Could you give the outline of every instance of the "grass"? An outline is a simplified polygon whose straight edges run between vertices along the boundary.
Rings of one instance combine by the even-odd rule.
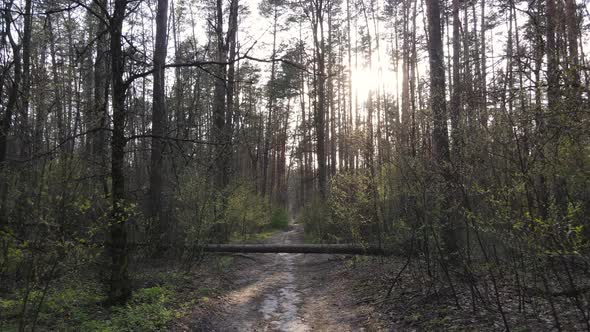
[[[275,234],[277,230],[272,229],[270,230],[264,230],[264,229],[256,233],[248,234],[245,238],[235,234],[233,235],[232,236],[230,242],[233,243],[261,243],[265,241]]]
[[[263,231],[259,233],[255,234],[251,237],[251,241],[255,243],[262,242],[263,242],[268,239],[277,232],[273,230],[269,231]]]
[[[232,234],[231,242],[236,243],[259,243],[264,242],[272,236],[278,231],[288,229],[289,225],[289,217],[288,213],[285,209],[281,208],[276,208],[272,211],[269,222],[265,224],[260,226],[257,230],[250,233],[244,234],[240,234],[236,233]]]
[[[195,275],[172,271],[156,271],[150,269],[144,273],[137,273],[138,279],[133,282],[137,285],[150,285],[152,286],[135,289],[131,300],[124,306],[109,307],[103,306],[106,298],[102,286],[94,281],[73,276],[70,280],[61,280],[55,283],[45,297],[39,311],[36,327],[41,331],[66,331],[111,332],[159,331],[168,330],[174,321],[190,314],[194,308],[205,304],[219,294],[218,286],[195,284]],[[18,315],[21,309],[21,291],[16,291],[11,294],[0,297],[0,331],[18,331]],[[42,293],[34,290],[30,296],[30,307],[36,307]],[[223,270],[233,263],[231,258],[221,258],[218,263]],[[28,314],[26,331],[32,328],[32,314]]]
[[[165,329],[166,325],[179,313],[171,305],[174,292],[168,288],[158,286],[140,289],[135,292],[130,302],[126,306],[107,308],[101,305],[105,298],[99,291],[100,287],[92,282],[83,282],[76,285],[70,285],[51,291],[39,309],[37,321],[37,327],[41,330],[72,331],[98,331],[102,332],[119,331],[155,331]],[[3,313],[16,313],[21,307],[21,302],[9,299],[1,299],[0,304]],[[0,330],[5,331],[18,331],[18,323],[15,315],[11,315],[12,319],[0,322]],[[40,295],[34,291],[31,295],[31,303],[37,303]],[[33,318],[29,317],[27,321],[30,329]]]
[[[311,233],[312,232],[305,232],[304,235],[304,243],[307,244],[321,244],[322,242],[316,235]]]

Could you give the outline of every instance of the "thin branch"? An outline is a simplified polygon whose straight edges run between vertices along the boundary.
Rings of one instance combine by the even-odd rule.
[[[105,16],[104,17],[100,14],[94,11],[91,7],[79,0],[71,0],[71,1],[84,8],[92,15],[101,21],[105,26],[110,27],[110,17],[107,12],[103,11],[105,9],[100,6],[98,6],[101,10]]]
[[[212,65],[217,65],[222,66],[232,64],[246,59],[248,60],[265,63],[280,62],[284,63],[304,71],[310,74],[313,74],[302,65],[283,58],[271,59],[263,59],[254,57],[247,55],[242,56],[236,57],[236,59],[229,61],[224,62],[222,61],[198,61],[183,63],[175,63],[163,65],[165,69],[172,68],[197,67],[205,71],[215,77],[219,79],[225,80],[227,79],[218,76],[206,70],[203,66]],[[137,79],[143,78],[150,75],[154,74],[154,69],[152,69],[147,71],[131,75],[127,79],[124,83],[128,86]]]
[[[197,144],[210,145],[224,145],[219,143],[214,142],[195,139],[187,139],[174,137],[157,135],[147,134],[139,134],[137,135],[133,135],[126,138],[127,141],[136,140],[134,139],[154,138],[171,141],[176,142],[185,142]]]

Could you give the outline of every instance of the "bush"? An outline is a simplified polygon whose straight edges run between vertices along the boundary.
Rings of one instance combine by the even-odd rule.
[[[243,239],[251,236],[261,231],[266,226],[269,219],[268,213],[269,209],[268,203],[259,195],[254,190],[252,183],[242,183],[232,190],[227,200],[227,204],[224,221],[227,225],[227,229],[231,235],[238,236]]]
[[[113,331],[127,331],[131,332],[140,331],[156,331],[165,329],[167,324],[174,318],[174,314],[173,310],[166,308],[162,302],[158,302],[154,303],[143,303],[119,308],[115,311],[108,327],[108,330]]]
[[[312,200],[302,208],[302,212],[299,216],[299,220],[304,226],[306,238],[312,242],[321,242],[330,239],[330,234],[328,225],[330,224],[330,212],[328,208],[321,200],[316,198]]]
[[[369,240],[371,235],[375,234],[375,206],[371,194],[370,177],[362,172],[354,174],[341,173],[333,177],[330,182],[330,196],[328,200],[329,209],[331,217],[327,226],[329,232],[335,236],[337,240],[343,240],[346,242],[361,242]]]
[[[301,220],[305,226],[306,235],[314,241],[337,243],[349,242],[358,243],[375,241],[370,237],[376,234],[377,225],[375,207],[371,195],[370,178],[361,171],[355,174],[343,173],[335,175],[330,182],[330,194],[325,203],[318,199],[313,200],[304,207],[300,216]]]
[[[274,229],[284,229],[288,228],[289,222],[289,217],[287,211],[283,208],[276,208],[272,213],[270,223],[270,227]]]

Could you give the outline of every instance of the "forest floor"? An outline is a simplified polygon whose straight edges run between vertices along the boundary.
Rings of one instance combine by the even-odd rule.
[[[53,281],[53,286],[45,296],[37,291],[30,294],[31,308],[28,317],[36,317],[37,331],[316,331],[420,331],[424,330],[465,331],[504,331],[509,324],[510,330],[525,331],[569,331],[590,330],[589,305],[586,299],[590,284],[587,272],[575,274],[578,291],[574,297],[565,294],[556,294],[550,303],[540,292],[524,294],[515,287],[514,277],[509,271],[494,271],[495,283],[480,277],[478,292],[481,299],[475,299],[468,283],[455,277],[452,288],[443,280],[430,279],[424,271],[424,261],[416,259],[409,263],[405,257],[378,257],[308,254],[211,254],[196,260],[193,256],[181,259],[139,260],[133,263],[134,295],[125,307],[104,307],[105,293],[95,271],[89,270],[64,275]],[[18,317],[22,306],[16,292],[0,298],[0,331],[18,331]],[[302,225],[291,225],[285,230],[259,233],[252,241],[270,244],[297,244],[305,242]],[[533,291],[542,286],[530,283],[526,286]],[[549,279],[551,289],[560,289],[558,284]],[[559,316],[559,329],[554,316],[557,312]]]
[[[216,298],[207,311],[201,311],[178,326],[180,330],[235,331],[357,331],[362,330],[375,331],[388,330],[371,305],[359,303],[353,293],[353,283],[347,263],[348,259],[344,256],[320,254],[257,254],[253,255],[236,255],[231,270],[231,275],[226,278],[229,282],[231,291]],[[264,242],[270,244],[298,244],[304,241],[303,226],[294,223],[285,231],[277,232]]]
[[[503,331],[507,323],[511,329],[527,331],[550,331],[555,329],[549,304],[539,298],[532,298],[524,304],[520,304],[509,275],[498,277],[499,292],[505,295],[502,307],[506,322],[501,318],[501,314],[494,306],[494,298],[490,294],[487,304],[472,307],[468,284],[459,282],[454,283],[456,296],[452,295],[452,289],[444,283],[434,283],[406,268],[407,261],[402,257],[372,257],[316,254],[238,254],[217,256],[217,260],[224,257],[228,262],[215,272],[211,268],[210,262],[202,264],[209,267],[205,273],[200,269],[200,283],[193,288],[216,290],[208,301],[199,301],[194,311],[177,320],[173,325],[175,331],[385,331],[455,330]],[[568,304],[566,299],[560,299],[554,303],[561,316],[561,329],[565,331],[575,331],[586,326],[576,318],[575,308]],[[263,241],[268,244],[296,244],[304,242],[303,225],[290,225],[289,230],[279,231]],[[387,291],[391,286],[393,290],[388,298]]]

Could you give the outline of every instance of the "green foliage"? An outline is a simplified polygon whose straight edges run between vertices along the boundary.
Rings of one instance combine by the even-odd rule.
[[[187,244],[199,243],[205,238],[214,218],[213,209],[215,198],[211,192],[207,180],[201,177],[195,176],[196,170],[188,169],[181,177],[179,184],[178,193],[175,200],[174,214],[178,223],[179,231],[184,234],[184,239]]]
[[[65,315],[69,313],[76,312],[78,308],[100,304],[105,298],[97,290],[101,288],[98,284],[92,283],[86,283],[83,287],[71,286],[54,290],[48,295],[43,305],[43,309],[47,314],[56,315]]]
[[[0,313],[1,311],[3,317],[8,317],[17,315],[20,305],[20,301],[14,300],[16,299],[6,298],[0,298]]]
[[[227,238],[245,240],[264,230],[270,222],[268,202],[255,192],[254,185],[247,181],[238,182],[229,186],[226,191],[222,193],[210,187],[209,183],[205,179],[195,176],[193,172],[187,172],[180,183],[179,193],[176,199],[175,215],[178,220],[180,233],[184,235],[185,243],[190,244],[201,243],[221,238]]]
[[[79,180],[88,177],[87,173],[96,171],[77,155],[64,155],[58,158],[48,160],[34,167],[25,166],[18,169],[2,168],[0,176],[5,196],[3,221],[6,221],[0,228],[0,246],[4,249],[0,259],[0,275],[4,284],[0,289],[0,300],[3,304],[0,320],[10,317],[11,321],[1,323],[12,324],[26,305],[24,312],[25,320],[30,327],[35,320],[38,326],[50,326],[57,330],[88,320],[91,311],[85,310],[90,306],[97,312],[96,303],[102,301],[101,287],[93,282],[90,288],[66,286],[71,276],[82,277],[79,272],[94,267],[103,251],[102,242],[110,213],[110,204],[104,196],[103,187]]]
[[[164,303],[170,300],[172,295],[172,291],[164,287],[157,286],[153,287],[140,289],[133,294],[132,303],[146,303],[150,304],[157,303]]]
[[[12,231],[10,229],[6,229],[4,232],[0,232],[0,240],[4,247],[5,253],[4,255],[0,255],[0,268],[4,273],[10,272],[14,272],[20,264],[22,264],[25,258],[23,249],[19,247],[17,242],[12,235]]]
[[[241,183],[232,190],[227,200],[227,206],[225,210],[225,216],[224,220],[228,227],[230,234],[237,235],[242,238],[246,238],[262,230],[269,223],[269,210],[268,203],[260,196],[256,194],[251,183]]]
[[[270,222],[270,227],[274,229],[287,229],[289,224],[289,218],[288,213],[285,209],[281,208],[275,208],[272,213],[271,219]]]
[[[330,180],[330,195],[325,204],[318,199],[313,200],[304,207],[300,215],[300,220],[305,226],[307,237],[313,241],[336,243],[352,243],[370,242],[376,231],[376,225],[374,203],[372,199],[369,185],[370,178],[365,174],[361,172],[355,174],[349,173],[339,173]]]
[[[167,325],[178,313],[173,302],[177,294],[169,288],[158,286],[136,290],[129,304],[119,307],[108,308],[101,306],[105,299],[100,286],[93,282],[72,280],[63,285],[49,291],[45,296],[45,300],[39,308],[37,326],[43,330],[70,331],[68,330],[111,332],[126,331],[158,331],[165,330]],[[14,317],[9,321],[0,321],[0,326],[4,330],[17,325],[17,315],[21,307],[21,301],[10,298],[0,298],[0,308],[3,320],[7,317]],[[43,293],[36,290],[30,293],[29,298],[30,303],[38,303]],[[202,294],[206,295],[212,292],[203,290]],[[17,298],[22,296],[20,291],[15,294]],[[32,324],[32,314],[27,321]]]
[[[160,287],[152,287],[138,290],[134,295],[130,303],[123,307],[114,308],[111,320],[107,325],[109,331],[127,331],[131,332],[140,331],[156,331],[165,329],[166,325],[174,318],[174,311],[167,307],[172,295],[170,290]]]
[[[328,226],[330,223],[330,212],[328,207],[320,199],[316,198],[310,201],[307,205],[303,207],[299,216],[299,222],[303,224],[306,235],[306,239],[310,242],[325,241],[330,235]]]
[[[346,242],[360,242],[369,238],[372,225],[373,227],[375,213],[374,208],[374,204],[371,197],[370,180],[368,176],[362,173],[352,174],[340,173],[331,179],[330,184],[330,196],[328,202],[331,215],[329,227],[329,231],[336,240],[343,240]]]
[[[248,240],[255,243],[263,242],[271,237],[275,232],[276,231],[272,230],[270,231],[263,231],[256,233],[251,236],[250,236]]]
[[[28,294],[28,308],[26,321],[30,328],[32,323],[36,320],[38,327],[45,327],[45,329],[58,330],[66,330],[90,320],[94,317],[99,316],[106,311],[99,305],[105,298],[100,291],[101,287],[97,284],[93,282],[76,282],[63,280],[61,284],[48,290],[46,294],[41,290],[33,289]],[[8,297],[0,299],[0,311],[2,314],[0,321],[0,325],[17,325],[18,317],[22,309],[22,300],[25,294],[24,289],[18,289]],[[1,321],[9,317],[9,321]]]

